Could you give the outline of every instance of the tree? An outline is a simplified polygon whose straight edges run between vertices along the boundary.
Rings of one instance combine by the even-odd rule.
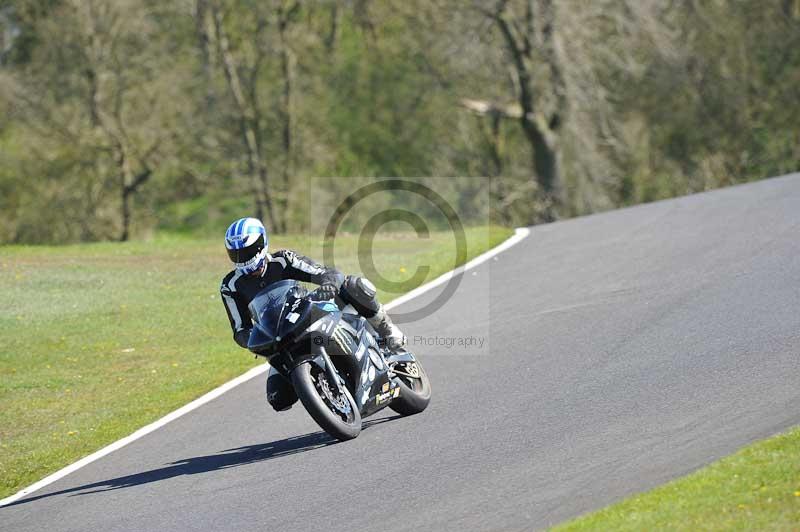
[[[180,107],[175,105],[177,85],[169,75],[169,54],[164,53],[164,40],[156,34],[152,15],[137,2],[130,0],[110,3],[93,0],[65,2],[48,17],[40,22],[40,45],[35,49],[32,64],[17,74],[10,84],[15,97],[20,103],[20,116],[39,140],[39,148],[47,148],[53,140],[74,146],[73,160],[54,178],[63,183],[75,179],[87,183],[85,199],[89,217],[98,214],[92,210],[108,202],[106,194],[112,182],[118,193],[117,239],[130,239],[134,198],[151,179],[159,163],[169,156],[170,142],[175,136],[173,120]],[[43,160],[51,159],[52,153],[40,153]],[[104,231],[95,235],[107,237]]]
[[[558,40],[556,10],[552,0],[527,0],[523,2],[500,0],[491,7],[476,5],[479,11],[495,23],[503,38],[515,75],[517,103],[520,109],[507,114],[518,119],[531,148],[533,171],[538,187],[552,207],[548,206],[543,215],[546,220],[552,220],[555,216],[554,208],[561,203],[562,182],[560,134],[565,118],[569,111],[566,89]]]
[[[205,0],[198,3],[196,14],[201,41],[212,35],[231,100],[239,136],[246,155],[246,170],[249,175],[256,216],[266,219],[275,230],[282,232],[287,230],[286,214],[290,184],[290,175],[293,146],[291,109],[293,88],[292,56],[289,31],[300,11],[300,4],[296,1],[288,2],[283,0],[240,6],[238,2],[225,2],[218,0]],[[280,96],[273,104],[265,95],[264,83],[273,79],[280,80]],[[279,131],[281,153],[276,162],[270,160],[268,153],[273,130]],[[270,75],[270,67],[276,68],[277,72]],[[277,59],[277,68],[272,64]]]
[[[797,102],[800,98],[800,0],[677,0],[470,0],[406,0],[311,3],[294,0],[191,0],[172,4],[150,0],[0,0],[0,202],[0,240],[32,242],[131,238],[157,227],[214,229],[250,208],[277,232],[308,229],[314,213],[305,178],[316,176],[377,177],[478,175],[491,177],[493,220],[507,224],[536,223],[788,172],[800,167]],[[483,212],[473,188],[441,185],[468,210]],[[355,182],[350,179],[326,182],[334,191],[349,190]]]

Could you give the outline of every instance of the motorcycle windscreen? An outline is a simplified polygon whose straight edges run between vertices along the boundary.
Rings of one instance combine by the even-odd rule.
[[[260,292],[254,297],[249,306],[251,317],[254,323],[258,324],[260,329],[263,334],[269,337],[273,337],[277,335],[278,331],[278,325],[282,315],[286,310],[285,305],[288,299],[297,293],[298,290],[302,290],[297,281],[291,280],[284,280],[273,284]]]

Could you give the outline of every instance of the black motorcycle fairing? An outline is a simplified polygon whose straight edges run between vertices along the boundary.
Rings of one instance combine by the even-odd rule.
[[[284,280],[273,284],[258,293],[249,304],[248,308],[251,315],[253,326],[248,343],[248,349],[257,354],[268,357],[276,351],[280,336],[281,318],[287,309],[288,300],[296,300],[296,296],[301,295],[303,289],[296,280]]]
[[[391,353],[386,359],[387,364],[398,363],[402,363],[406,362],[409,363],[417,361],[416,357],[408,351],[402,351]]]
[[[287,280],[276,282],[255,296],[249,307],[254,325],[248,344],[250,351],[267,358],[269,364],[288,379],[298,366],[309,363],[325,372],[329,384],[347,387],[362,416],[368,416],[389,405],[399,394],[399,385],[390,376],[390,366],[385,357],[393,361],[414,361],[413,354],[386,354],[378,345],[372,329],[364,317],[343,313],[332,301],[315,301],[297,281]]]
[[[320,330],[322,334],[314,334],[310,341],[324,342],[316,337],[323,336],[326,329],[332,330],[335,325],[329,326],[327,320],[338,321],[340,314],[334,303],[327,301],[313,301],[308,299],[308,291],[295,280],[284,280],[271,285],[257,294],[251,302],[249,308],[254,325],[248,342],[248,349],[259,355],[267,357],[268,360],[282,348],[300,340],[305,333]],[[316,320],[324,323],[315,324]]]
[[[306,291],[296,280],[283,280],[272,284],[255,295],[248,307],[254,323],[260,325],[266,332],[273,333],[274,329],[280,325],[280,317],[285,309],[285,304],[289,299],[293,299],[304,296]]]
[[[389,367],[384,358],[373,334],[365,319],[359,317],[357,321],[352,322],[357,328],[358,347],[352,357],[353,362],[358,370],[354,372],[358,379],[354,384],[354,399],[358,404],[363,417],[373,414],[388,405],[393,397],[395,397],[396,384],[392,383],[389,376]]]
[[[389,352],[379,347],[372,329],[364,318],[358,315],[343,313],[335,332],[331,335],[332,341],[326,344],[331,359],[341,374],[346,376],[347,384],[352,396],[359,405],[362,416],[365,417],[380,410],[397,397],[398,385],[390,375],[389,368],[397,363],[408,363],[417,361],[414,355],[407,351]]]

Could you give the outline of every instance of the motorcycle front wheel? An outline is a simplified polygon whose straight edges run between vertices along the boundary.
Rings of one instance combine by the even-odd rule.
[[[328,381],[328,377],[324,370],[310,363],[303,363],[295,368],[290,375],[296,394],[305,408],[318,425],[330,435],[341,441],[349,440],[357,437],[361,430],[361,417],[358,406],[349,391],[344,385],[336,386]]]

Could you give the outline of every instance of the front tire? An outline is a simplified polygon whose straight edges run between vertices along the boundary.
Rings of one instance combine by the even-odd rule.
[[[331,436],[341,441],[357,438],[361,430],[361,418],[359,409],[351,394],[344,385],[338,386],[342,393],[335,395],[332,391],[325,371],[315,365],[304,363],[295,368],[290,375],[294,389],[302,404],[317,424]]]
[[[399,396],[390,403],[389,407],[396,412],[404,416],[416,414],[425,410],[430,402],[431,394],[431,385],[427,375],[419,362],[415,362],[398,364],[396,367],[397,370],[415,377],[410,377],[406,375],[397,374],[395,381],[399,384],[400,390]]]

